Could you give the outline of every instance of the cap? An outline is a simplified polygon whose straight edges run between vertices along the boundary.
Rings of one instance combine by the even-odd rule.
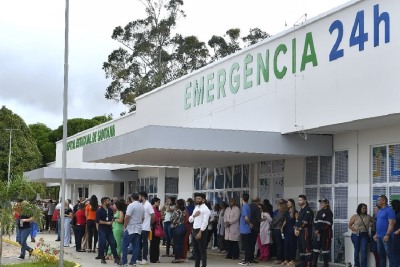
[[[329,204],[329,200],[325,198],[326,199],[322,199],[318,201],[321,203],[322,202],[328,204]]]

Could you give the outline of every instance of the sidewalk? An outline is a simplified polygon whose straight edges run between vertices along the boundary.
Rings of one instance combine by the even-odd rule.
[[[100,260],[96,260],[97,253],[80,252],[76,252],[74,247],[64,247],[64,259],[80,264],[83,267],[90,267],[113,266],[118,266],[114,262],[110,260],[105,264],[101,264]],[[208,267],[227,267],[238,266],[238,260],[231,260],[225,259],[225,253],[214,252],[210,250],[208,254]],[[155,263],[157,264],[150,263],[147,265],[153,265],[154,267],[177,266],[187,267],[190,266],[194,266],[194,261],[188,260],[187,263],[172,264],[171,262],[173,258],[167,257],[161,257],[160,259],[161,263]],[[56,241],[57,235],[53,233],[42,232],[37,235],[36,241],[43,237],[46,243],[53,247],[60,247],[60,242]],[[273,266],[277,267],[282,265],[275,265],[270,262],[265,262],[257,264],[252,264],[252,266],[262,267],[269,266]],[[7,259],[7,263],[16,263],[22,262],[17,260],[18,255],[16,255],[15,258],[11,258]],[[160,255],[163,255],[165,251],[165,247],[161,247]],[[11,236],[11,240],[15,240],[15,237]],[[28,244],[33,247],[33,242]],[[131,255],[128,255],[128,260],[130,259]],[[30,241],[30,238],[27,239]],[[136,265],[139,267],[140,265]]]

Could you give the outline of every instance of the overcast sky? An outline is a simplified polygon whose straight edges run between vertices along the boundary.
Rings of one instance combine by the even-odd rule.
[[[0,106],[4,105],[23,118],[27,124],[41,122],[53,129],[62,124],[64,44],[64,25],[65,0],[0,0]],[[70,0],[69,63],[69,95],[68,118],[88,118],[112,113],[114,118],[127,109],[123,105],[104,98],[105,89],[111,81],[105,79],[102,64],[113,50],[119,47],[119,44],[111,39],[112,30],[117,26],[125,26],[128,22],[144,17],[144,9],[139,0]],[[276,34],[291,26],[306,13],[309,19],[342,4],[348,0],[184,0],[184,7],[187,17],[179,21],[177,31],[185,35],[197,35],[201,41],[207,42],[214,35],[223,35],[227,29],[237,27],[242,30],[242,35],[247,34],[250,28],[257,27],[271,34]]]

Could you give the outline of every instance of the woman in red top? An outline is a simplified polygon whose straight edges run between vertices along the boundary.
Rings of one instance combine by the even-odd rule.
[[[163,225],[162,224],[162,220],[160,210],[159,212],[160,199],[156,197],[154,197],[151,201],[154,211],[154,221],[151,223],[152,237],[150,244],[150,262],[153,263],[159,263],[160,247],[160,237],[156,236],[155,233],[155,228],[157,224]]]
[[[84,203],[80,203],[78,206],[78,209],[76,213],[75,214],[76,220],[76,224],[74,229],[76,246],[76,251],[79,252],[85,252],[85,249],[82,249],[81,245],[82,241],[82,237],[84,236],[86,227],[86,217],[84,207],[85,209],[85,205]]]

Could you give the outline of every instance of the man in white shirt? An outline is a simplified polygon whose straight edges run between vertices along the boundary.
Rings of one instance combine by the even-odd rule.
[[[142,224],[142,229],[140,247],[137,263],[142,264],[147,264],[148,248],[148,238],[150,230],[151,223],[153,223],[154,219],[154,211],[152,206],[149,201],[147,201],[148,196],[146,192],[144,191],[139,193],[139,198],[144,208],[144,220]]]
[[[143,205],[139,201],[139,195],[133,192],[132,197],[133,202],[128,205],[124,221],[124,230],[122,240],[122,257],[120,265],[127,265],[127,255],[129,245],[132,244],[132,250],[133,248],[132,257],[129,265],[135,265],[139,255],[140,242],[141,238],[142,226],[144,219],[144,209]]]
[[[205,204],[205,194],[201,193],[195,193],[195,198],[196,206],[192,214],[189,218],[189,222],[193,224],[193,228],[194,242],[193,246],[195,257],[195,267],[200,267],[200,258],[202,263],[201,267],[207,267],[207,234],[208,236],[207,229],[210,215],[210,211]]]

